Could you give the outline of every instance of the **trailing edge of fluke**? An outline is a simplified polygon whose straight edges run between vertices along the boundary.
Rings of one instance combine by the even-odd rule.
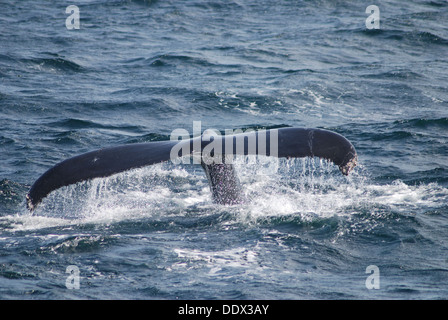
[[[161,141],[124,145],[96,150],[73,157],[56,164],[35,181],[26,197],[29,210],[33,211],[36,207],[49,193],[61,187],[96,178],[105,177],[121,172],[171,160],[190,155],[201,155],[201,163],[207,176],[214,201],[220,204],[234,204],[244,201],[238,180],[233,165],[225,162],[226,155],[257,155],[270,156],[282,158],[318,157],[332,161],[344,175],[348,175],[357,162],[357,154],[352,144],[344,136],[328,130],[307,128],[280,128],[276,129],[263,130],[223,136],[219,135],[210,136],[204,135],[190,139]]]

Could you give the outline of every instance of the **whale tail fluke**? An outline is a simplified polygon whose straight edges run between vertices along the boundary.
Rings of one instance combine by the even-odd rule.
[[[223,160],[225,155],[252,154],[279,157],[318,157],[332,161],[344,175],[348,175],[357,162],[357,154],[352,144],[343,136],[331,131],[319,129],[295,128],[280,128],[263,131],[253,131],[236,135],[207,137],[202,136],[191,139],[178,141],[174,140],[131,144],[101,149],[76,156],[63,161],[51,168],[35,181],[26,197],[29,210],[33,211],[40,202],[51,192],[62,187],[91,179],[105,177],[129,170],[167,161],[183,156],[200,154],[202,160],[207,152],[206,159],[213,158]],[[243,201],[241,187],[232,164],[223,161],[207,163],[200,160],[209,182],[214,201],[221,204],[236,204]]]

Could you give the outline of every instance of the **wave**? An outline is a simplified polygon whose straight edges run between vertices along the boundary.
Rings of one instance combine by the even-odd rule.
[[[397,41],[421,45],[428,45],[430,44],[448,46],[448,40],[431,32],[427,31],[408,31],[396,29],[375,29],[371,30],[365,29],[356,31],[370,37],[377,37],[381,39]]]
[[[50,58],[41,58],[21,59],[20,61],[25,64],[30,66],[34,69],[38,69],[40,71],[54,72],[71,73],[76,73],[85,72],[87,68],[85,68],[79,64],[64,58],[58,57],[54,57]]]
[[[143,66],[159,67],[172,66],[176,66],[180,64],[184,64],[193,66],[204,67],[211,67],[215,65],[203,57],[193,55],[168,53],[164,53],[148,58],[144,58],[142,57],[125,60],[123,61],[123,65],[131,67],[139,68]]]
[[[424,75],[408,69],[397,69],[399,70],[394,70],[383,72],[375,73],[371,73],[363,75],[359,77],[366,78],[389,79],[406,80],[411,80],[415,79],[424,78]]]
[[[448,128],[448,118],[438,118],[434,119],[418,118],[413,118],[415,119],[398,120],[393,123],[398,126],[422,128],[431,128],[435,127],[440,128]]]
[[[151,68],[179,68],[179,66],[192,67],[202,70],[213,69],[213,74],[217,73],[230,76],[241,73],[245,71],[262,70],[266,73],[279,73],[287,75],[296,73],[301,74],[313,73],[316,71],[309,68],[298,68],[294,62],[286,61],[287,55],[277,52],[273,50],[244,48],[235,47],[230,49],[213,46],[209,47],[202,47],[196,52],[162,53],[156,55],[148,58],[141,57],[129,59],[122,61],[122,66],[132,69]],[[232,54],[224,51],[231,50]]]
[[[434,7],[445,7],[447,6],[447,2],[442,0],[438,0],[440,1],[429,1],[426,5]]]
[[[396,120],[388,122],[380,122],[364,124],[351,124],[342,126],[339,128],[328,128],[331,130],[340,130],[337,132],[342,132],[354,140],[358,140],[357,144],[362,145],[368,141],[381,141],[385,140],[395,142],[399,142],[408,139],[418,140],[421,144],[424,141],[432,144],[436,147],[441,145],[439,139],[444,136],[443,132],[448,126],[448,118],[441,117],[443,118],[416,118]],[[401,151],[399,148],[395,152]]]
[[[76,129],[95,128],[104,128],[105,126],[99,123],[95,122],[91,120],[87,120],[71,118],[67,118],[48,123],[47,126],[52,127],[60,127],[68,129]]]
[[[64,118],[62,119],[46,123],[46,127],[55,128],[59,131],[54,135],[64,135],[74,133],[79,133],[83,129],[96,129],[109,132],[112,134],[116,133],[119,136],[127,133],[134,136],[146,131],[141,126],[130,124],[122,123],[124,124],[118,124],[106,122],[102,122],[90,120],[75,118]]]

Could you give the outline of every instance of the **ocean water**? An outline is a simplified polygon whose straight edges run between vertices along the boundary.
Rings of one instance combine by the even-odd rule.
[[[379,1],[375,3],[343,0],[295,1],[234,0],[218,1],[79,0],[74,3],[24,0],[0,2],[0,299],[448,299],[448,2],[440,0]],[[194,121],[200,121],[202,129],[254,129],[290,126],[326,128],[346,136],[358,150],[359,164],[349,177],[343,177],[333,165],[317,159],[237,159],[236,168],[250,202],[233,206],[213,205],[204,171],[199,166],[164,163],[55,190],[33,214],[26,210],[25,196],[35,180],[56,163],[81,153],[119,144],[168,140],[173,129],[180,128],[192,133]],[[366,7],[374,3],[379,8],[380,29],[368,29]],[[70,3],[79,7],[79,29],[71,29],[70,13],[65,12]]]

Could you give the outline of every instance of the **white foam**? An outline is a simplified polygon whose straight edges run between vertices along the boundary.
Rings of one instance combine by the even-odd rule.
[[[283,172],[279,175],[265,175],[255,172],[251,172],[243,178],[247,182],[245,186],[253,200],[239,211],[241,221],[255,221],[260,218],[291,215],[298,215],[304,219],[322,218],[334,216],[351,215],[358,212],[360,208],[375,208],[383,206],[401,214],[416,213],[421,209],[430,208],[438,208],[446,204],[448,197],[448,189],[435,183],[410,186],[399,180],[383,185],[372,183],[365,174],[354,172],[350,177],[343,177],[335,166],[327,162],[314,159],[294,159],[280,164],[279,169]]]
[[[209,269],[208,276],[217,276],[225,268],[234,268],[246,270],[246,273],[252,273],[257,272],[258,269],[265,269],[258,264],[258,252],[241,247],[229,249],[218,251],[203,251],[196,249],[177,248],[173,250],[181,261],[174,264],[168,270],[190,269],[194,264],[196,268],[200,266]],[[197,263],[202,261],[202,265]]]

